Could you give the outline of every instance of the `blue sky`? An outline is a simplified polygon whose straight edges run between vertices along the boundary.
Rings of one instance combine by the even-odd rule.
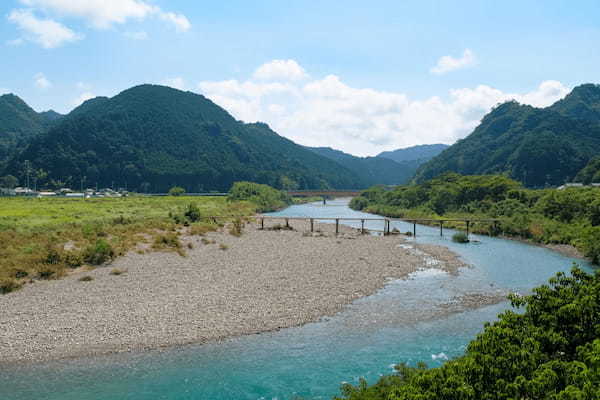
[[[160,83],[204,94],[245,121],[264,120],[280,133],[302,144],[331,146],[362,155],[414,144],[437,142],[450,143],[468,134],[491,106],[511,98],[537,106],[545,106],[565,95],[573,87],[584,82],[600,82],[600,1],[409,1],[251,1],[204,2],[180,0],[4,0],[0,6],[0,91],[16,93],[37,110],[53,109],[67,113],[83,99],[97,95],[112,95],[139,83]]]

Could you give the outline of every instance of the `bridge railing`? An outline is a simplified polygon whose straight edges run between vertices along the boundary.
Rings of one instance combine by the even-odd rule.
[[[310,223],[310,231],[314,232],[315,221],[333,221],[330,223],[335,223],[335,233],[339,235],[339,228],[340,222],[346,221],[361,222],[360,232],[363,234],[367,232],[381,232],[385,236],[392,234],[391,223],[395,221],[413,224],[413,236],[416,236],[416,230],[417,224],[421,223],[426,225],[439,224],[440,230],[440,236],[443,236],[443,226],[444,222],[461,222],[465,223],[467,237],[470,232],[471,224],[476,223],[491,223],[496,227],[500,219],[459,219],[455,218],[441,219],[413,218],[398,218],[376,217],[359,218],[357,217],[298,217],[276,216],[255,215],[242,217],[236,216],[211,216],[201,217],[201,219],[210,220],[217,222],[224,219],[229,220],[237,218],[248,220],[254,220],[260,225],[261,229],[265,229],[265,220],[276,220],[285,221],[286,227],[290,228],[289,221],[306,221]],[[373,229],[366,229],[364,223],[368,221],[378,221],[383,222],[383,230]]]

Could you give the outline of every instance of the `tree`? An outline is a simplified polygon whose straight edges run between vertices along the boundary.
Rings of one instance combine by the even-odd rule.
[[[0,178],[0,187],[11,189],[15,188],[18,184],[19,182],[17,178],[11,175],[7,175]]]
[[[177,186],[175,186],[170,189],[169,188],[168,194],[172,196],[180,196],[185,194],[186,192],[184,188]]]

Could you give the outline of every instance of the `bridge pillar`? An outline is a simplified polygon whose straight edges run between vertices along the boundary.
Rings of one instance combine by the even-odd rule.
[[[326,198],[327,197],[323,196],[323,205],[326,205]]]

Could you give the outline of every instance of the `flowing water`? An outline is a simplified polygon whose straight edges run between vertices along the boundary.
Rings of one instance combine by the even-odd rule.
[[[545,282],[558,271],[568,271],[574,261],[591,272],[591,266],[579,260],[574,260],[543,248],[508,240],[472,235],[478,242],[457,245],[451,241],[452,230],[445,230],[442,238],[438,229],[417,225],[417,236],[401,246],[411,246],[411,242],[444,245],[460,255],[472,268],[462,268],[457,277],[435,269],[424,270],[411,275],[409,279],[389,282],[385,288],[371,296],[357,300],[343,312],[315,323],[271,333],[241,337],[217,343],[141,353],[121,354],[17,367],[0,367],[0,400],[57,399],[64,400],[153,399],[290,399],[300,396],[306,399],[329,399],[338,393],[343,382],[356,383],[361,376],[373,383],[380,375],[393,372],[393,363],[426,361],[429,366],[438,366],[447,359],[461,355],[466,345],[481,329],[484,322],[494,320],[498,314],[509,307],[506,301],[482,307],[465,306],[460,300],[464,295],[485,294],[527,293],[530,289]],[[293,206],[272,215],[363,218],[374,216],[349,209],[345,200],[337,200],[326,206],[311,204]],[[412,224],[392,223],[402,232],[412,230]],[[367,222],[366,228],[382,229],[382,223]]]

